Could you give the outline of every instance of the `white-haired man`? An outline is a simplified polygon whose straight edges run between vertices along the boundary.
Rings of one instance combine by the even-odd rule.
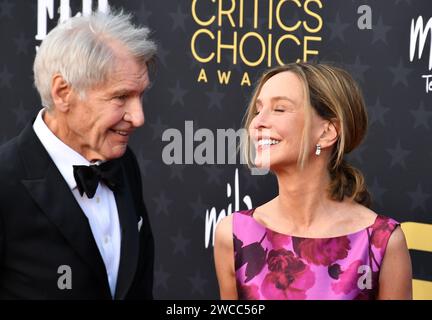
[[[0,299],[152,299],[154,248],[152,233],[142,195],[141,177],[139,167],[135,157],[127,145],[131,133],[144,123],[142,96],[149,84],[148,66],[156,52],[156,46],[148,37],[149,29],[133,25],[130,16],[122,13],[99,13],[84,17],[75,17],[53,29],[42,43],[37,53],[34,64],[35,83],[44,107],[33,122],[26,127],[21,134],[0,148]]]

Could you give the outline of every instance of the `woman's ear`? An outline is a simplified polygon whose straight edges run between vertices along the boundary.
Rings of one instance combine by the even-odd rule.
[[[51,88],[51,94],[55,107],[58,111],[65,112],[69,109],[69,102],[71,97],[72,91],[71,87],[65,80],[61,74],[55,74],[52,79]]]
[[[322,149],[323,148],[329,147],[336,143],[339,137],[340,128],[339,127],[340,122],[336,119],[331,119],[333,120],[327,120],[325,124],[324,125],[324,129],[321,136],[320,135],[319,143]]]

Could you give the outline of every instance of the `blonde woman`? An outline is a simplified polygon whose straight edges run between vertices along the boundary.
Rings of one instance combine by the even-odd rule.
[[[362,173],[344,160],[344,155],[356,148],[364,138],[367,127],[367,114],[359,87],[348,73],[341,69],[325,64],[295,63],[275,68],[265,73],[259,82],[247,111],[245,126],[249,133],[245,149],[251,166],[269,168],[278,179],[278,196],[268,202],[251,210],[237,212],[221,221],[217,228],[214,252],[217,275],[222,299],[411,299],[411,263],[403,232],[396,221],[369,209],[370,199]],[[255,159],[249,159],[249,146],[255,147]]]

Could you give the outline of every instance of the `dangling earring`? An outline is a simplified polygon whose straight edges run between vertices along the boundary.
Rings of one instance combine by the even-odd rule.
[[[315,154],[318,156],[319,156],[321,152],[321,147],[319,143],[318,145],[317,143],[316,148]]]

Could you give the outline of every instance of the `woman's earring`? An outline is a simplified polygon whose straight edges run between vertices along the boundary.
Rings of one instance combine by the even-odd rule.
[[[319,143],[318,145],[317,143],[316,148],[315,154],[318,156],[319,156],[321,152],[321,147]]]

